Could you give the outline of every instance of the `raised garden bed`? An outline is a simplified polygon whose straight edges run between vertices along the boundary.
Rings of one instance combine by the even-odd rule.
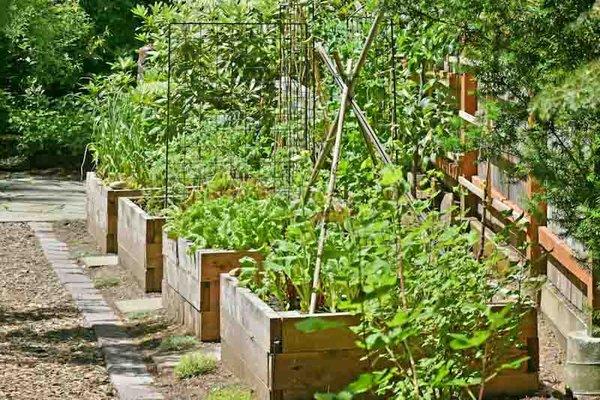
[[[117,220],[118,218],[118,199],[121,197],[134,197],[142,195],[140,190],[120,189],[113,189],[104,184],[96,175],[94,172],[88,172],[86,178],[86,208],[88,231],[92,235],[101,251],[107,253],[115,253],[119,250],[117,245],[118,227]]]
[[[508,369],[500,372],[496,377],[486,384],[485,389],[486,398],[493,398],[505,396],[519,396],[528,395],[536,392],[539,388],[539,341],[538,334],[537,313],[536,309],[532,309],[526,313],[521,322],[521,326],[518,338],[519,346],[508,354],[503,354],[507,361],[528,357],[529,359],[521,364],[518,369]],[[506,303],[490,305],[495,311],[499,311]]]
[[[142,289],[147,292],[160,292],[163,278],[162,233],[165,218],[150,216],[138,203],[141,198],[134,198],[120,197],[118,201],[118,254],[120,263],[132,272]]]
[[[317,314],[320,319],[338,322],[341,326],[309,333],[298,330],[296,324],[306,319],[307,315],[295,311],[277,312],[246,288],[240,287],[236,278],[223,274],[221,281],[221,355],[224,365],[247,384],[255,390],[258,399],[308,399],[318,392],[336,392],[350,383],[362,372],[367,371],[368,364],[360,359],[364,353],[355,346],[356,336],[349,328],[357,323],[356,317],[346,313]]]
[[[221,280],[221,340],[222,360],[225,366],[256,391],[258,399],[280,400],[285,399],[308,399],[318,392],[337,392],[353,381],[359,374],[368,370],[368,364],[360,359],[364,353],[355,346],[356,336],[348,327],[357,325],[357,318],[347,313],[332,313],[318,314],[318,318],[341,323],[339,327],[308,333],[301,331],[295,326],[309,316],[295,311],[277,312],[248,289],[239,286],[236,278],[223,273]],[[529,360],[523,363],[519,369],[504,371],[486,385],[486,397],[506,395],[521,395],[535,392],[538,388],[538,355],[537,314],[533,309],[523,320],[519,339],[521,346],[505,357],[510,360],[528,356]],[[500,309],[502,304],[491,306]]]
[[[219,314],[220,286],[219,277],[221,273],[226,273],[239,266],[241,258],[248,256],[259,260],[263,257],[257,251],[240,251],[205,249],[190,252],[190,242],[182,238],[169,238],[167,232],[163,229],[163,261],[164,279],[162,284],[163,304],[169,315],[174,318],[188,330],[204,341],[218,341],[220,337],[220,321]]]

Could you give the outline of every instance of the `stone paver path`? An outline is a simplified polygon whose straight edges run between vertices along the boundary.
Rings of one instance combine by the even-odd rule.
[[[85,219],[85,193],[84,186],[81,182],[46,176],[36,176],[25,173],[0,174],[0,223],[28,222],[40,244],[44,254],[62,285],[70,294],[84,319],[85,328],[93,329],[99,345],[102,350],[111,382],[121,400],[149,400],[164,398],[153,386],[154,381],[147,369],[141,354],[127,334],[120,319],[103,298],[84,271],[71,256],[67,245],[58,240],[53,231],[52,221],[75,219]],[[36,290],[34,286],[27,290]]]
[[[70,292],[83,315],[88,326],[94,329],[100,345],[105,357],[111,381],[121,400],[146,400],[163,399],[162,395],[153,388],[153,378],[148,372],[142,356],[137,350],[123,328],[122,323],[84,272],[71,258],[67,245],[56,239],[51,223],[33,222],[30,225],[39,241],[46,256],[64,287]]]
[[[52,221],[68,219],[85,219],[85,192],[83,184],[77,181],[30,175],[21,173],[0,179],[0,222]]]

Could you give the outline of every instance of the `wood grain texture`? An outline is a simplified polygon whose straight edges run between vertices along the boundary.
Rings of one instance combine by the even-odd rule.
[[[340,323],[337,327],[308,334],[297,329],[296,324],[309,317],[296,312],[276,312],[249,290],[239,286],[236,279],[224,273],[221,277],[221,317],[222,359],[224,365],[246,383],[255,389],[259,399],[308,399],[318,392],[334,392],[342,389],[362,372],[366,371],[368,365],[361,361],[362,351],[356,347],[354,334],[348,328],[357,322],[354,316],[344,313],[318,314],[319,318]]]
[[[120,197],[119,202],[118,213],[118,253],[120,263],[132,272],[142,289],[148,292],[160,292],[163,276],[162,239],[162,231],[165,221],[164,217],[151,217],[130,198]]]
[[[224,365],[238,377],[257,391],[259,399],[309,399],[317,392],[335,392],[342,389],[368,368],[368,364],[360,359],[364,353],[355,346],[356,336],[347,328],[357,323],[356,317],[345,313],[318,314],[318,318],[341,323],[338,327],[311,333],[301,332],[295,325],[309,317],[298,312],[276,312],[248,289],[240,286],[236,278],[223,274],[221,278],[221,324],[222,358]],[[517,369],[503,372],[489,383],[486,390],[489,396],[526,394],[538,389],[538,358],[537,315],[533,309],[524,315],[518,337],[521,347],[503,353],[501,357],[509,361],[526,356],[531,358]],[[489,306],[498,312],[505,304],[500,302]]]
[[[163,232],[162,237],[163,245],[162,249],[164,278],[169,287],[177,293],[179,301],[185,304],[189,313],[196,313],[198,330],[197,336],[204,341],[220,341],[220,288],[219,275],[230,271],[240,265],[239,259],[248,256],[261,261],[262,257],[257,251],[236,251],[205,249],[193,251],[190,242],[182,238],[170,238],[167,233]],[[188,316],[188,321],[193,317]]]
[[[118,249],[118,199],[121,197],[134,197],[142,195],[140,190],[114,190],[104,185],[94,172],[88,172],[86,176],[86,208],[88,231],[94,238],[97,245],[103,253],[117,253]]]

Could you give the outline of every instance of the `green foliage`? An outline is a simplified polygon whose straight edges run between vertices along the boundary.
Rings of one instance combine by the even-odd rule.
[[[174,372],[175,376],[180,379],[187,379],[213,372],[217,367],[217,360],[212,356],[198,352],[184,355],[175,367]]]
[[[511,173],[517,176],[532,174],[541,184],[545,192],[534,201],[543,200],[552,207],[554,223],[565,229],[567,234],[583,243],[593,260],[597,260],[600,254],[600,242],[597,233],[600,195],[598,178],[600,161],[597,142],[599,119],[597,100],[599,47],[597,39],[600,34],[600,5],[594,0],[541,1],[526,2],[514,0],[500,2],[487,0],[476,1],[446,0],[438,2],[391,0],[384,5],[400,15],[415,37],[421,37],[422,33],[445,31],[446,44],[437,46],[438,50],[467,60],[457,72],[466,71],[476,75],[480,100],[491,99],[481,112],[491,122],[478,136],[482,156],[493,158],[500,154],[507,154],[520,161]],[[594,261],[590,268],[599,269]]]
[[[18,149],[21,154],[27,155],[31,165],[36,167],[62,165],[67,166],[80,164],[83,157],[83,151],[90,138],[89,132],[91,123],[89,116],[81,109],[77,96],[65,96],[57,100],[47,97],[39,87],[27,91],[10,105],[8,123],[15,134],[19,135]]]
[[[92,72],[106,71],[106,63],[121,51],[121,46],[132,45],[135,41],[133,30],[134,19],[129,10],[134,2],[91,0],[84,1],[68,0],[2,0],[0,11],[0,57],[3,61],[0,65],[0,92],[9,93],[10,101],[6,101],[0,94],[0,135],[18,136],[18,156],[26,160],[30,167],[45,167],[54,166],[79,167],[86,146],[90,140],[91,122],[81,99],[82,78],[88,78]]]
[[[162,107],[155,103],[165,96],[165,86],[158,83],[146,82],[131,89],[132,77],[127,71],[132,66],[128,62],[113,66],[117,72],[107,77],[101,77],[89,84],[88,106],[93,116],[92,151],[99,175],[109,181],[126,181],[131,187],[152,186],[160,185],[161,178],[152,177],[150,168],[151,162],[164,138],[164,125],[162,121]]]
[[[115,59],[125,54],[131,55],[136,48],[147,43],[140,43],[136,38],[136,29],[140,21],[131,11],[133,8],[152,4],[154,0],[122,0],[118,1],[108,0],[80,0],[81,6],[88,15],[93,24],[96,35],[103,37],[104,44],[101,55],[104,59]],[[103,68],[99,65],[97,69]]]
[[[158,350],[163,352],[178,351],[187,350],[195,347],[199,345],[199,341],[195,337],[191,336],[187,336],[173,335],[174,336],[169,336],[163,339],[159,345]]]
[[[170,234],[192,240],[194,248],[214,248],[244,250],[252,249],[264,251],[276,240],[281,237],[289,217],[288,204],[285,198],[275,195],[268,196],[261,187],[251,182],[246,182],[232,188],[215,186],[215,179],[208,185],[213,188],[193,195],[195,201],[185,209],[179,209],[171,213],[167,226]]]
[[[97,277],[93,279],[93,284],[96,289],[106,289],[114,287],[119,286],[121,282],[119,278],[114,276],[105,276],[103,277]]]
[[[83,74],[85,61],[92,58],[97,47],[101,45],[101,40],[93,34],[93,26],[86,13],[82,10],[77,1],[71,0],[52,1],[48,0],[9,0],[5,24],[0,27],[0,43],[0,55],[5,61],[0,70],[0,75],[8,78],[8,86],[12,88],[26,88],[37,83],[45,88],[59,91],[73,88]]]
[[[252,392],[248,389],[236,385],[232,385],[221,388],[215,389],[211,389],[205,400],[252,400]]]

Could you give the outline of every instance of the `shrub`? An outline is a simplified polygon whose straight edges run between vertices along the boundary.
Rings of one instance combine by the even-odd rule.
[[[117,286],[121,283],[120,282],[119,278],[111,276],[106,276],[108,277],[97,277],[93,279],[93,283],[95,288],[100,289],[109,288]]]
[[[199,344],[198,340],[192,336],[181,336],[176,335],[172,336],[169,336],[163,339],[158,347],[159,351],[167,352],[170,351],[177,351],[186,350],[194,347]]]
[[[235,385],[225,387],[211,390],[211,392],[207,395],[206,400],[252,400],[252,392],[246,388],[236,385]]]
[[[181,379],[185,379],[213,372],[217,367],[217,361],[214,357],[197,352],[185,355],[184,355],[175,368],[174,371],[175,376]]]
[[[32,167],[61,166],[79,166],[83,157],[85,148],[90,139],[90,119],[81,108],[77,96],[67,96],[57,99],[52,99],[47,96],[40,87],[31,87],[24,95],[17,97],[10,105],[9,113],[8,130],[18,135],[18,153],[27,159]]]

